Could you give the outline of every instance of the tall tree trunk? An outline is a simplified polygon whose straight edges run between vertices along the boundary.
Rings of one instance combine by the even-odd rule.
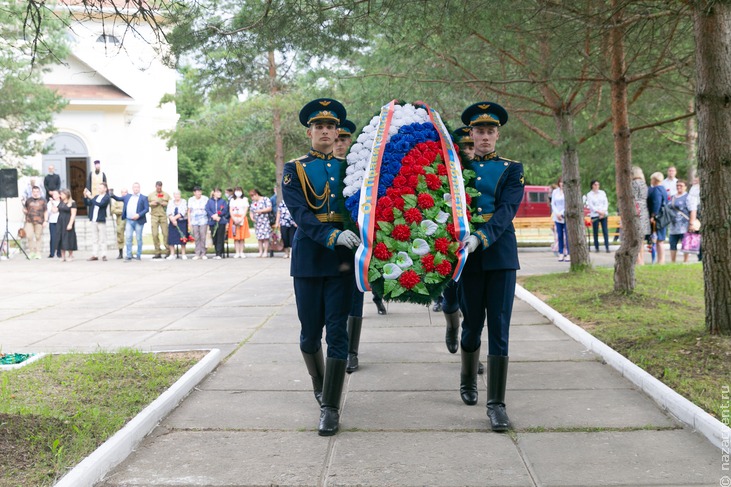
[[[698,135],[696,127],[696,117],[688,117],[686,120],[686,149],[687,159],[689,163],[688,166],[688,176],[687,174],[688,186],[690,187],[696,174],[697,138],[698,140]],[[689,114],[695,110],[695,105],[694,100],[691,100],[688,105]]]
[[[614,280],[614,292],[629,294],[635,289],[635,262],[642,243],[640,230],[631,188],[631,135],[629,125],[627,97],[627,84],[625,64],[625,55],[623,42],[624,30],[621,26],[623,19],[623,9],[618,6],[620,0],[612,0],[612,8],[614,12],[612,19],[613,26],[609,32],[609,41],[611,84],[611,107],[615,154],[615,166],[618,203],[622,225],[621,232],[621,244],[615,255]]]
[[[731,0],[699,0],[694,3],[694,33],[696,44],[696,103],[699,133],[698,154],[698,169],[701,183],[703,269],[705,292],[706,327],[711,334],[731,335],[731,190],[731,97],[731,64],[728,57],[731,52]]]
[[[562,169],[562,177],[564,185],[565,199],[565,218],[571,261],[571,271],[580,271],[591,267],[586,237],[580,176],[579,171],[579,164],[573,115],[567,110],[561,110],[555,117],[558,128],[562,151],[561,155]]]
[[[284,157],[283,150],[283,143],[281,123],[281,113],[279,105],[279,87],[277,79],[277,72],[274,51],[270,50],[268,55],[270,90],[270,94],[272,98],[272,110],[275,150],[274,158],[275,164],[275,172],[277,192],[277,202],[282,202],[281,187],[281,182],[283,174]]]

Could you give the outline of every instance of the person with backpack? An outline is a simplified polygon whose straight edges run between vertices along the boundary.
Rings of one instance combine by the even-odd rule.
[[[663,186],[663,173],[656,172],[651,175],[651,185],[648,191],[647,204],[652,229],[652,233],[656,235],[656,240],[657,264],[665,264],[664,249],[664,242],[666,239],[666,229],[659,217],[661,212],[666,205],[667,197],[665,186]]]

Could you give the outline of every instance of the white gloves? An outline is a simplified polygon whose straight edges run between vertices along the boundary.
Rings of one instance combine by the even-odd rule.
[[[465,247],[467,250],[468,254],[473,252],[476,250],[480,243],[478,238],[474,235],[471,235],[464,241]]]
[[[336,245],[341,245],[351,249],[360,245],[361,241],[355,233],[350,230],[345,230],[339,234],[337,238]]]

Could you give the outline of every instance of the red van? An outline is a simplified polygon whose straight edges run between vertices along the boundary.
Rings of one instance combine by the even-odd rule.
[[[551,192],[550,186],[538,186],[526,185],[524,188],[524,196],[516,215],[516,218],[527,217],[547,217],[551,216],[551,209],[549,199]]]

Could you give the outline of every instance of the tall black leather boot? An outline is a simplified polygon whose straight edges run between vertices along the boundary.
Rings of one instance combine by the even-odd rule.
[[[474,405],[478,402],[477,375],[480,352],[479,346],[478,349],[472,352],[467,352],[462,348],[461,353],[460,395],[464,403],[468,405]]]
[[[337,433],[339,426],[339,409],[344,380],[346,364],[346,360],[336,359],[328,357],[326,362],[326,366],[321,409],[318,431],[319,436],[331,436]]]
[[[446,330],[445,341],[447,348],[450,353],[456,353],[459,347],[458,330],[459,332],[460,321],[459,310],[452,313],[444,313],[446,321]]]
[[[358,369],[358,352],[361,332],[362,324],[362,317],[349,316],[347,322],[347,329],[349,340],[349,345],[346,372],[351,373]]]
[[[373,301],[377,308],[378,312],[378,314],[382,315],[386,315],[387,314],[387,310],[385,306],[381,297],[374,294],[373,297]]]
[[[493,431],[500,432],[507,431],[511,426],[509,418],[506,411],[505,402],[505,396],[509,356],[504,356],[488,355],[487,408],[487,416],[489,417]]]
[[[309,354],[302,351],[302,353],[309,375],[311,376],[314,394],[318,404],[322,404],[323,384],[325,369],[325,365],[323,357],[323,353],[322,348],[313,354]]]

